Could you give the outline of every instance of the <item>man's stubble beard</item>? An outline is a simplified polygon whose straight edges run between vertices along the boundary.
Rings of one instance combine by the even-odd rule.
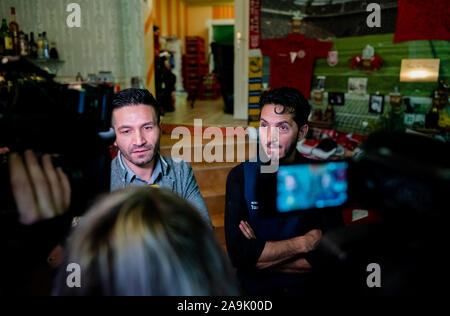
[[[119,147],[119,149],[124,156],[127,160],[128,161],[134,165],[142,168],[152,163],[159,153],[160,145],[159,141],[154,148],[151,144],[149,147],[144,147],[145,149],[150,150],[152,154],[149,158],[149,159],[142,162],[136,160],[132,158],[132,155],[125,151],[122,151]]]

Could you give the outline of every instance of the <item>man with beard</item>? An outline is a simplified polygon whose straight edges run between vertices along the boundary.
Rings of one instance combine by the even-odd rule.
[[[299,295],[310,294],[313,285],[311,260],[312,252],[320,242],[322,234],[321,215],[317,212],[306,211],[282,214],[275,211],[276,187],[272,186],[276,179],[276,173],[266,173],[261,166],[265,165],[258,158],[258,162],[247,161],[231,170],[227,180],[225,220],[226,243],[229,256],[233,264],[237,269],[238,276],[245,294],[254,295]],[[263,150],[260,156],[271,157],[271,166],[276,159],[280,165],[306,163],[310,162],[297,151],[296,146],[308,133],[308,118],[311,110],[308,102],[298,90],[287,87],[265,92],[260,99],[260,117],[259,140]]]
[[[113,100],[112,125],[116,135],[115,145],[119,148],[118,156],[112,161],[111,174],[111,191],[130,186],[144,186],[149,185],[167,188],[189,202],[197,209],[204,220],[212,226],[211,220],[204,201],[201,195],[191,166],[185,161],[175,161],[169,157],[164,157],[159,154],[159,146],[162,133],[160,117],[160,107],[149,91],[140,89],[127,89],[116,94]]]

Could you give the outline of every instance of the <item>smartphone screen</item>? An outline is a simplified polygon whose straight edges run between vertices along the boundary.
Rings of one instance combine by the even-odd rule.
[[[277,208],[279,212],[287,212],[312,209],[341,206],[347,201],[348,195],[348,187],[347,178],[348,162],[342,161],[337,162],[330,162],[324,163],[280,166],[277,176]]]

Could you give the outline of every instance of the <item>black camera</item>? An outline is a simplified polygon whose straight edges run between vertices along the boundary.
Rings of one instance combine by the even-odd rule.
[[[378,211],[388,218],[405,216],[434,216],[440,214],[445,203],[446,195],[450,190],[450,148],[449,144],[423,136],[401,133],[391,133],[380,132],[370,135],[362,147],[361,152],[352,159],[285,166],[280,166],[277,176],[277,192],[276,203],[278,212],[285,212],[327,208],[342,208],[356,203],[368,209]]]
[[[110,165],[109,147],[111,140],[102,139],[100,132],[108,131],[110,127],[111,105],[113,94],[113,87],[105,84],[86,84],[76,89],[68,85],[60,84],[53,80],[53,76],[38,68],[30,61],[23,58],[11,60],[5,58],[0,66],[0,72],[8,84],[2,86],[0,94],[0,147],[7,147],[12,151],[20,153],[27,149],[32,149],[38,156],[45,153],[57,154],[59,158],[54,162],[63,168],[69,178],[72,188],[72,210],[83,211],[89,202],[99,194],[109,190]],[[5,156],[0,163],[0,191],[5,198],[1,198],[0,211],[9,211],[15,209],[10,187],[7,159]]]

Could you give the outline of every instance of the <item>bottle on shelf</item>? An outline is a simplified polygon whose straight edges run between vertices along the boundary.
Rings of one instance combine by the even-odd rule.
[[[439,102],[439,98],[438,91],[434,91],[434,96],[432,99],[432,106],[430,110],[426,116],[426,128],[433,129],[434,129],[438,128],[439,116],[439,112],[438,108]]]
[[[37,47],[37,56],[39,59],[43,59],[44,57],[44,45],[43,38],[41,33],[40,32],[38,36]]]
[[[83,82],[84,80],[80,72],[78,72],[75,80],[78,82]]]
[[[330,104],[329,103],[324,113],[324,121],[329,123],[333,123],[334,121],[335,116],[335,112],[333,106]]]
[[[29,56],[32,58],[37,58],[38,56],[38,49],[37,44],[35,41],[34,37],[34,33],[32,31],[30,34],[30,39],[28,47],[29,51]]]
[[[2,26],[0,30],[1,36],[3,39],[4,48],[4,52],[3,55],[12,55],[13,53],[13,42],[12,37],[7,24],[6,19],[3,19],[2,22]]]
[[[11,20],[9,24],[9,30],[11,34],[13,42],[13,54],[17,56],[18,55],[20,55],[20,41],[19,26],[17,22],[16,21],[16,12],[14,7],[11,7]]]
[[[50,59],[50,46],[47,37],[47,33],[45,32],[43,32],[43,42],[44,58],[46,59]]]
[[[416,117],[413,109],[411,105],[411,100],[410,98],[407,98],[403,99],[405,106],[406,104],[406,110],[403,112],[405,113],[404,120],[404,124],[407,126],[413,126],[415,122],[415,117]]]
[[[20,32],[20,55],[23,56],[28,56],[28,35],[27,35],[22,32]]]
[[[59,54],[56,47],[56,42],[51,42],[50,54],[50,58],[53,59],[58,60],[59,58]]]
[[[2,28],[1,27],[0,25],[0,56],[6,55],[5,54],[5,42]]]

